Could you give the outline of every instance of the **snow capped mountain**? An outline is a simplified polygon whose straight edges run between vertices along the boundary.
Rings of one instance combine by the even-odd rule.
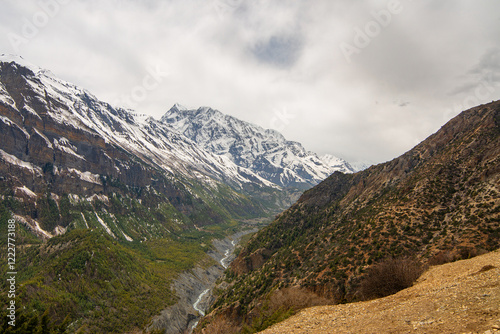
[[[213,252],[208,242],[238,228],[258,226],[296,201],[302,192],[298,187],[308,187],[326,177],[332,169],[314,154],[306,151],[299,143],[287,141],[279,132],[259,128],[207,108],[200,109],[201,119],[187,120],[180,115],[191,112],[177,104],[171,111],[179,113],[178,122],[171,122],[167,116],[160,120],[103,102],[86,90],[67,82],[19,57],[0,55],[0,210],[18,223],[20,235],[30,232],[42,239],[55,239],[51,247],[63,256],[52,256],[53,262],[39,264],[47,268],[67,268],[67,272],[84,277],[102,287],[107,276],[91,274],[100,270],[91,260],[95,251],[103,268],[114,263],[120,272],[148,267],[148,287],[159,275],[171,277],[199,262],[204,266],[203,252]],[[58,291],[52,279],[42,288],[51,293],[41,294],[53,301],[53,291]],[[63,296],[71,296],[70,284],[60,288]],[[82,309],[80,317],[83,328],[89,325]],[[145,314],[149,318],[160,309],[156,306]],[[102,303],[108,305],[116,296],[111,295]],[[182,251],[190,256],[174,259]],[[134,279],[142,280],[143,276],[133,274]],[[185,313],[191,317],[191,304]],[[112,247],[94,247],[103,243]],[[45,245],[33,243],[34,249]],[[143,297],[143,288],[136,292]],[[124,258],[113,254],[127,254]],[[158,283],[163,290],[168,286]],[[131,268],[132,261],[139,265]],[[298,188],[282,188],[286,185]],[[168,296],[175,300],[172,292]]]
[[[220,223],[237,219],[255,218],[277,213],[294,201],[299,193],[282,191],[279,186],[236,164],[227,157],[214,154],[204,149],[168,124],[129,110],[114,107],[99,100],[86,90],[59,79],[49,72],[28,63],[19,57],[0,56],[0,181],[0,199],[9,196],[24,204],[14,211],[15,216],[37,235],[46,238],[63,233],[68,226],[103,228],[111,237],[128,241],[149,237],[169,235],[172,230]]]
[[[274,188],[287,187],[308,188],[320,182],[335,171],[353,172],[352,167],[343,160],[332,156],[318,157],[315,153],[307,151],[300,143],[286,140],[279,132],[259,127],[206,107],[190,110],[177,104],[168,111],[159,121],[133,111],[115,107],[98,99],[89,92],[54,76],[51,72],[42,69],[17,56],[0,55],[0,63],[4,69],[0,83],[0,103],[3,107],[2,122],[18,128],[27,138],[31,136],[40,137],[44,147],[41,151],[51,150],[64,153],[69,166],[82,172],[91,171],[90,161],[84,149],[73,143],[70,137],[78,136],[90,136],[102,141],[99,145],[110,145],[136,157],[149,165],[162,170],[172,176],[181,175],[193,179],[203,179],[207,182],[221,182],[237,189],[245,189],[248,184]],[[128,163],[120,160],[122,165],[104,155],[108,168],[107,173],[119,173]],[[66,134],[62,136],[52,136],[47,128],[56,128],[64,126]],[[22,160],[25,154],[19,149],[15,156]]]
[[[329,166],[336,171],[338,171],[346,173],[351,173],[355,171],[357,171],[357,169],[352,166],[353,165],[349,163],[343,159],[337,157],[329,154],[326,154],[320,157],[322,161],[323,161]]]
[[[57,123],[66,125],[74,129],[98,136],[104,139],[106,143],[112,144],[159,167],[171,174],[179,173],[192,177],[208,176],[222,182],[241,188],[244,183],[255,183],[267,186],[275,185],[255,175],[251,171],[236,165],[225,157],[209,153],[165,123],[157,121],[147,115],[137,114],[130,110],[115,108],[108,104],[99,100],[89,92],[57,78],[50,73],[26,62],[20,57],[1,55],[0,62],[12,64],[24,73],[26,88],[29,92],[22,101],[15,102],[3,85],[0,85],[0,100],[12,108],[24,109],[40,119],[40,110]],[[70,152],[77,158],[84,160],[86,159],[67,146],[57,144],[55,149]],[[46,145],[52,145],[48,139]]]
[[[203,107],[196,110],[189,110],[178,105],[174,105],[161,119],[163,123],[171,126],[207,150],[219,156],[227,158],[239,166],[248,169],[263,178],[281,186],[309,187],[315,185],[336,171],[347,172],[354,172],[353,168],[344,160],[330,155],[320,158],[315,153],[307,151],[300,143],[286,140],[283,135],[274,130],[264,129],[258,126],[238,119],[207,107]]]

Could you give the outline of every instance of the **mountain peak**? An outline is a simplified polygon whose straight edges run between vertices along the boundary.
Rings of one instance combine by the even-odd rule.
[[[183,111],[187,111],[188,109],[188,108],[178,103],[175,103],[171,109],[169,110]]]
[[[0,54],[0,62],[10,63],[13,62],[28,67],[40,68],[39,67],[28,62],[21,56],[12,54]]]
[[[331,161],[335,161],[335,165],[324,161],[314,153],[306,150],[300,143],[286,140],[282,134],[275,130],[270,130],[241,120],[208,107],[201,107],[196,110],[181,110],[174,106],[162,117],[161,121],[170,125],[205,149],[220,156],[224,156],[228,158],[240,167],[247,168],[263,178],[280,186],[289,186],[303,188],[308,188],[315,185],[335,171],[353,172],[352,168],[344,160],[330,156]]]
[[[22,56],[10,54],[0,54],[0,63],[14,63],[29,70],[35,74],[42,73],[50,77],[54,77],[54,75],[49,71],[31,63],[23,58]]]

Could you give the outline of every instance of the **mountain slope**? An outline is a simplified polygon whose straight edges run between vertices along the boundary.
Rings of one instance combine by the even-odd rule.
[[[164,209],[157,215],[166,215],[166,210],[176,214],[170,217],[183,223],[203,225],[227,221],[237,217],[246,218],[262,216],[281,208],[281,193],[276,186],[225,158],[207,152],[169,126],[153,119],[111,106],[97,99],[85,90],[58,79],[48,72],[29,64],[17,57],[2,56],[0,66],[0,169],[4,183],[0,189],[3,194],[11,194],[25,203],[14,211],[39,235],[49,237],[62,231],[72,222],[80,226],[88,226],[89,216],[63,219],[60,211],[62,201],[70,204],[99,202],[105,204],[123,202],[122,196],[145,208]],[[99,214],[92,219],[117,238],[134,239],[133,234],[139,239],[144,232],[119,221],[116,212],[103,212],[108,221]],[[160,225],[150,230],[167,232],[173,223],[164,217],[160,219]],[[41,215],[43,202],[53,206],[55,218]]]
[[[265,306],[277,291],[284,291],[288,288],[304,289],[313,295],[326,298],[333,302],[352,301],[362,298],[359,287],[367,267],[387,257],[411,256],[425,262],[435,263],[468,257],[500,247],[500,101],[466,110],[442,127],[439,131],[399,158],[354,174],[335,173],[317,186],[303,194],[299,201],[253,238],[232,264],[221,293],[214,306],[215,310],[207,321],[221,315],[240,327],[244,324],[258,328],[274,315],[266,313]]]
[[[187,110],[175,104],[161,119],[165,124],[169,124],[205,149],[219,156],[228,158],[237,165],[250,170],[261,177],[280,186],[291,187],[308,188],[317,184],[335,171],[354,172],[351,166],[344,160],[331,156],[326,156],[326,162],[313,153],[306,151],[300,143],[288,141],[277,131],[267,129],[242,121],[209,108],[200,108],[196,110]]]
[[[16,279],[16,303],[24,308],[18,308],[18,332],[32,332],[29,328],[48,321],[51,329],[72,332],[123,332],[142,329],[163,309],[177,302],[177,296],[169,287],[179,274],[196,266],[206,267],[214,263],[206,253],[214,251],[213,240],[223,238],[246,226],[245,220],[260,221],[287,205],[288,195],[275,185],[222,157],[209,153],[168,125],[100,101],[87,91],[66,82],[18,57],[0,56],[0,229],[6,231],[9,219],[15,220],[18,275]],[[7,261],[7,238],[5,233],[0,236],[1,259]],[[7,281],[1,284],[0,300],[7,303]],[[5,265],[0,271],[5,276],[7,269]]]

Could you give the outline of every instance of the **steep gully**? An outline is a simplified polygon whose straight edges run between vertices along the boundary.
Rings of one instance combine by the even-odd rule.
[[[156,329],[161,329],[166,334],[178,334],[190,332],[196,327],[200,318],[205,315],[205,311],[214,300],[212,293],[212,289],[216,281],[222,274],[232,260],[234,260],[234,250],[241,237],[247,234],[256,232],[257,228],[251,230],[243,231],[235,234],[222,240],[215,240],[213,243],[215,250],[208,253],[208,255],[218,262],[217,264],[207,268],[196,267],[189,271],[184,272],[173,282],[172,287],[179,299],[176,304],[163,310],[160,315],[154,317],[147,329],[150,331]]]

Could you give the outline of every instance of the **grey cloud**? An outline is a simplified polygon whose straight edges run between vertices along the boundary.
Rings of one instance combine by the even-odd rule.
[[[489,87],[494,87],[500,85],[500,48],[495,47],[485,51],[480,60],[473,68],[465,73],[459,78],[460,82],[456,87],[451,90],[450,95],[455,96],[462,94],[472,94],[477,87],[481,85],[486,85]]]
[[[471,73],[480,75],[482,80],[489,81],[487,82],[494,83],[500,81],[500,48],[496,47],[485,52],[481,59],[479,63],[471,72]]]
[[[267,63],[279,66],[280,67],[289,67],[293,66],[300,56],[303,46],[302,41],[295,36],[272,36],[267,40],[256,44],[251,51],[258,60]]]
[[[141,83],[149,68],[161,65],[170,74],[136,106],[138,110],[158,117],[176,102],[194,108],[207,105],[264,127],[273,127],[274,111],[286,109],[296,117],[280,127],[287,138],[303,142],[308,149],[322,153],[332,153],[354,160],[384,161],[401,154],[436,130],[470,101],[482,103],[498,98],[500,82],[500,19],[500,2],[495,0],[400,1],[404,11],[391,17],[391,21],[348,63],[338,48],[342,42],[352,42],[355,26],[363,30],[367,22],[374,21],[373,12],[386,9],[389,1],[315,0],[254,0],[147,0],[75,1],[68,3],[27,43],[20,48],[22,56],[63,78],[87,88],[101,98],[112,102]],[[7,35],[22,28],[23,18],[31,18],[39,8],[36,2],[5,0],[0,2],[0,49],[2,53],[13,53]],[[474,94],[481,80],[493,83],[495,91],[486,90],[478,99]]]

